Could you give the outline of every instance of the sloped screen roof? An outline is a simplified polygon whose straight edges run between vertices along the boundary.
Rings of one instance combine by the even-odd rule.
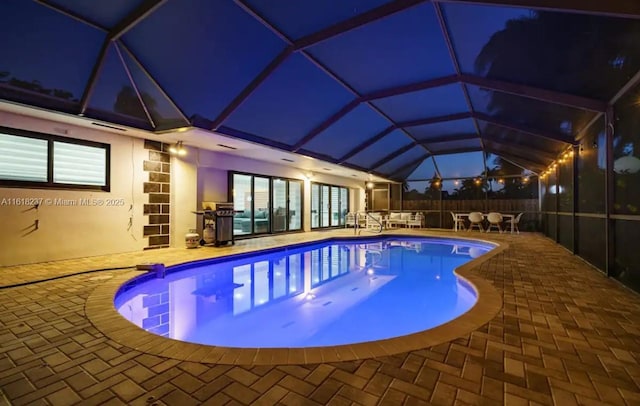
[[[489,175],[495,162],[510,162],[514,167],[540,172],[602,117],[610,101],[640,69],[640,8],[611,1],[600,4],[558,0],[551,10],[548,1],[530,0],[530,8],[513,7],[508,0],[477,1],[446,1],[345,0],[340,2],[283,0],[119,0],[95,2],[76,0],[4,0],[0,21],[1,48],[0,69],[0,99],[154,131],[163,131],[190,125],[314,157],[397,180]]]

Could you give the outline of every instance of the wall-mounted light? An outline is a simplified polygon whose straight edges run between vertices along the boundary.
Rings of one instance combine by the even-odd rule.
[[[529,178],[530,177],[526,176],[524,177],[523,178],[523,183],[527,183],[529,182]]]
[[[374,183],[372,182],[367,182],[366,186],[368,187],[366,188],[373,189],[374,185]]]
[[[169,148],[169,152],[172,154],[176,155],[183,156],[187,154],[186,148],[183,146],[183,142],[182,141],[178,141],[175,145],[171,145]]]

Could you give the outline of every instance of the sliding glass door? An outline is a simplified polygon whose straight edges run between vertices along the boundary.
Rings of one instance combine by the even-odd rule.
[[[239,236],[302,230],[302,181],[247,174],[230,173],[230,186],[236,213],[234,219],[234,235]]]
[[[311,213],[312,217],[311,228],[322,228],[343,226],[345,223],[345,217],[349,207],[348,196],[348,189],[343,187],[313,183],[311,184]]]

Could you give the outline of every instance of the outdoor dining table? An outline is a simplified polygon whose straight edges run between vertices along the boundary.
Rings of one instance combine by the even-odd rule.
[[[515,229],[514,227],[515,227],[514,221],[515,215],[511,214],[503,214],[501,213],[503,220],[510,220],[510,233],[513,233]],[[457,220],[460,219],[468,218],[470,213],[454,213],[456,217],[456,220],[454,223],[454,231],[457,232],[458,230],[458,222]],[[483,219],[487,218],[488,214],[486,214],[482,213]]]

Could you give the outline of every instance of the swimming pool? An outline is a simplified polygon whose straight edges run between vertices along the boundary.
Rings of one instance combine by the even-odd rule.
[[[248,255],[241,255],[172,267],[165,279],[152,278],[149,274],[125,284],[116,295],[115,306],[122,316],[149,332],[181,341],[227,347],[254,348],[292,348],[329,346],[372,341],[401,336],[429,329],[445,323],[461,315],[473,307],[477,299],[474,289],[464,280],[455,276],[453,269],[491,250],[494,245],[463,240],[388,236],[366,239],[338,239]]]

